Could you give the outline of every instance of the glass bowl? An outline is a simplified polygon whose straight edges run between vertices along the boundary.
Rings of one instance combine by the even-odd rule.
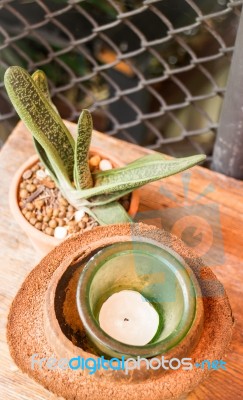
[[[76,299],[79,314],[87,335],[100,354],[110,357],[124,358],[139,357],[150,358],[160,354],[165,354],[179,344],[186,336],[192,327],[197,311],[197,298],[201,296],[200,288],[193,272],[182,258],[168,247],[162,245],[144,241],[127,241],[114,244],[106,247],[96,253],[87,263],[82,271],[78,282]],[[128,345],[118,341],[102,330],[99,324],[99,312],[104,302],[113,294],[123,290],[133,290],[138,292],[153,305],[159,315],[159,324],[157,332],[151,341],[143,346]]]

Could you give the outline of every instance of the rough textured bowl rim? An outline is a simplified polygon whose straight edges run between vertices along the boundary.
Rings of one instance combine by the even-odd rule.
[[[67,254],[65,258],[53,274],[49,282],[45,297],[44,312],[44,328],[46,336],[53,349],[54,353],[60,357],[65,357],[70,358],[76,356],[80,356],[85,359],[92,357],[97,361],[99,356],[87,351],[73,343],[63,332],[56,314],[55,307],[56,300],[58,295],[57,290],[59,283],[70,267],[74,264],[82,262],[83,259],[88,257],[97,249],[108,246],[118,240],[125,241],[132,240],[130,235],[121,235],[117,234],[113,237],[110,237],[110,231],[117,227],[117,232],[121,227],[124,232],[128,226],[142,227],[141,237],[143,237],[145,224],[140,223],[136,224],[125,224],[113,225],[105,227],[98,227],[89,232],[91,236],[89,241],[88,246],[84,244],[72,254]],[[195,322],[191,329],[183,341],[166,353],[166,358],[179,358],[186,354],[190,354],[197,345],[200,340],[204,322],[204,312],[203,299],[199,296],[197,304],[197,311],[195,317]],[[106,374],[101,374],[104,380],[111,381],[123,380],[128,383],[149,379],[149,371],[146,366],[146,363],[142,361],[140,370],[134,370],[132,376],[128,375],[124,375],[124,371],[119,371],[115,374],[110,371],[106,371]],[[153,371],[156,377],[164,374],[163,369],[158,369]],[[104,231],[104,237],[97,239],[97,234]],[[158,241],[151,238],[145,238],[153,243]],[[78,237],[86,237],[87,233],[76,235]],[[152,231],[156,227],[148,226]],[[64,243],[68,242],[72,239],[67,239]],[[98,371],[95,377],[100,375]],[[135,238],[133,233],[132,239]]]
[[[154,227],[140,224],[119,224],[115,226],[103,227],[98,227],[81,235],[77,235],[63,242],[46,256],[41,261],[25,280],[13,302],[9,314],[7,330],[7,337],[11,355],[19,368],[45,387],[57,395],[69,400],[77,399],[98,398],[102,400],[113,397],[119,400],[125,399],[154,400],[175,399],[191,391],[204,379],[209,375],[212,370],[196,368],[185,371],[180,369],[171,371],[171,373],[161,374],[159,370],[133,370],[130,375],[122,376],[111,371],[91,376],[81,370],[74,374],[72,370],[49,370],[45,368],[31,368],[30,355],[38,352],[41,357],[51,358],[55,354],[60,357],[76,357],[77,353],[84,357],[91,357],[90,353],[76,347],[66,336],[62,337],[58,331],[52,331],[52,337],[46,329],[51,329],[57,323],[52,307],[53,293],[61,277],[68,267],[70,261],[80,254],[82,248],[85,256],[85,252],[90,251],[96,246],[114,242],[118,238],[134,236],[135,233],[171,246],[184,258],[189,258],[189,264],[200,281],[205,312],[205,318],[202,333],[197,345],[193,347],[188,343],[191,358],[194,362],[206,359],[210,361],[224,357],[232,336],[234,321],[229,301],[223,287],[211,270],[176,237]],[[48,323],[46,316],[48,312],[51,319],[52,325]],[[51,292],[50,285],[54,286]],[[182,354],[186,352],[182,349]]]
[[[199,284],[193,272],[183,258],[178,254],[167,246],[160,243],[151,243],[151,241],[140,240],[134,237],[132,241],[126,242],[119,242],[106,247],[100,250],[90,258],[80,274],[77,287],[76,297],[77,307],[80,317],[85,329],[89,336],[94,342],[98,342],[101,346],[110,350],[118,354],[134,357],[146,357],[150,358],[161,354],[165,354],[170,350],[179,345],[192,328],[195,323],[198,310],[197,303],[202,296]],[[145,243],[151,247],[151,252],[153,247],[166,252],[182,267],[181,271],[177,271],[184,286],[187,291],[185,292],[181,283],[184,299],[189,298],[188,305],[188,310],[184,310],[183,317],[184,325],[173,334],[173,333],[163,340],[157,343],[150,343],[144,346],[128,345],[116,340],[104,332],[96,321],[91,311],[89,303],[89,292],[91,284],[96,272],[105,264],[98,267],[96,263],[103,255],[105,258],[109,251],[116,250],[117,245],[125,246],[129,243],[136,243],[140,244]],[[189,282],[194,290],[195,298],[190,298],[190,293]],[[114,251],[113,256],[116,254]]]

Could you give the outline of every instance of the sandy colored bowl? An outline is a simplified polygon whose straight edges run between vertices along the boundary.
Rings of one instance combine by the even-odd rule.
[[[223,287],[211,270],[177,238],[165,231],[141,223],[139,224],[123,224],[100,227],[72,237],[62,243],[45,257],[27,277],[12,304],[8,319],[7,336],[11,355],[19,368],[46,388],[67,400],[83,400],[89,398],[103,400],[114,398],[118,400],[167,400],[178,399],[194,389],[213,370],[206,368],[196,368],[195,364],[204,360],[210,361],[225,359],[225,354],[231,339],[234,322],[229,301]],[[80,355],[85,358],[92,357],[96,359],[97,355],[90,346],[80,324],[81,334],[75,335],[75,323],[80,323],[80,319],[76,320],[75,298],[77,285],[76,278],[80,276],[79,265],[99,249],[117,242],[135,240],[155,242],[172,249],[185,260],[197,279],[202,295],[204,321],[198,343],[191,346],[189,337],[182,341],[177,357],[190,357],[194,367],[189,370],[178,369],[166,371],[142,368],[131,370],[126,377],[122,371],[98,371],[90,376],[87,370],[57,369],[51,370],[46,366],[31,368],[31,355],[36,354],[37,359],[44,358],[76,357]],[[169,358],[174,355],[168,353]]]
[[[107,237],[107,228],[102,230],[107,238],[103,240],[98,240],[94,239],[90,242],[89,249],[83,248],[66,258],[65,260],[55,272],[50,280],[46,295],[44,307],[44,327],[46,336],[55,354],[60,358],[70,358],[79,356],[85,359],[92,357],[97,360],[99,356],[103,355],[107,359],[106,352],[98,349],[91,340],[80,317],[78,308],[75,302],[77,288],[80,275],[84,267],[90,258],[99,251],[108,247],[118,241],[123,243],[132,242],[135,240],[133,235],[119,235],[112,237]],[[189,276],[192,281],[196,290],[196,306],[193,321],[189,329],[182,340],[181,340],[168,350],[155,353],[153,348],[150,349],[151,353],[150,358],[155,357],[161,358],[163,354],[167,360],[175,358],[180,359],[184,357],[189,357],[192,352],[200,340],[203,328],[204,316],[203,302],[200,288],[193,270],[175,251],[164,245],[159,241],[150,238],[146,239],[146,232],[142,232],[141,236],[137,236],[136,240],[143,239],[147,243],[168,251],[176,257],[183,265],[185,269],[183,274]],[[165,372],[164,368],[154,369],[147,369],[146,362],[142,360],[140,369],[134,369],[127,374],[122,370],[114,372],[115,371],[97,371],[95,375],[96,379],[102,378],[103,381],[114,382],[119,382],[136,383],[145,381],[149,379],[162,376]],[[132,350],[135,350],[135,354],[143,359],[146,346],[138,347],[133,346]],[[131,350],[131,347],[118,342],[117,343],[118,348],[122,347],[124,355]],[[115,357],[119,358],[119,354],[114,354],[107,358]],[[97,230],[95,229],[94,236],[97,237]],[[111,225],[113,230],[116,225]],[[102,340],[99,342],[103,345]],[[162,349],[163,346],[158,346]]]
[[[18,203],[18,199],[19,185],[24,171],[32,167],[39,159],[36,153],[35,155],[32,156],[24,163],[21,166],[17,171],[14,176],[10,186],[9,197],[9,202],[11,211],[13,216],[17,222],[27,235],[29,239],[36,251],[40,254],[44,256],[45,255],[62,242],[63,241],[48,235],[37,229],[28,222],[20,210]],[[125,165],[122,162],[114,158],[102,150],[98,148],[93,147],[89,150],[91,154],[98,154],[103,157],[110,160],[114,167],[120,167]],[[132,191],[132,193],[129,211],[128,210],[129,215],[133,217],[137,213],[139,205],[139,190]]]

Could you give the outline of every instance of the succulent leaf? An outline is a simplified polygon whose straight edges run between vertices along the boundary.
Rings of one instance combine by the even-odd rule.
[[[58,110],[52,102],[49,90],[47,78],[45,74],[42,70],[36,70],[31,76],[34,81],[39,88],[45,96],[49,103],[58,114]],[[58,184],[58,181],[54,171],[49,160],[45,150],[36,139],[32,135],[32,137],[37,154],[38,154],[41,161],[52,177],[54,181]]]
[[[78,130],[77,139],[75,145],[74,168],[74,173],[75,183],[78,189],[84,189],[89,188],[93,186],[93,181],[89,166],[89,151],[93,127],[91,115],[89,111],[84,109],[81,113],[79,118],[78,125]]]
[[[104,205],[112,202],[119,199],[124,196],[132,192],[134,190],[132,189],[127,189],[129,190],[122,191],[118,191],[113,193],[100,195],[98,196],[94,196],[94,197],[90,199],[89,206],[91,207]]]
[[[54,110],[59,114],[57,109],[55,105],[53,103],[51,99],[50,93],[49,91],[48,82],[47,78],[45,74],[42,70],[36,70],[31,76],[34,81],[38,87],[44,95]]]
[[[51,164],[50,160],[49,160],[45,150],[33,136],[33,140],[35,148],[35,149],[41,161],[50,174],[57,185],[59,184],[58,181],[57,177],[55,173]]]
[[[130,190],[140,187],[146,184],[175,174],[183,171],[191,167],[205,159],[205,155],[198,155],[176,159],[164,159],[164,157],[156,154],[143,157],[137,161],[133,162],[122,168],[113,169],[108,171],[100,172],[93,174],[95,185],[93,188],[87,189],[73,193],[77,198],[88,198],[98,195]]]
[[[61,118],[53,109],[44,95],[37,86],[27,71],[20,67],[16,66],[7,69],[5,73],[4,80],[7,92],[18,114],[32,134],[46,152],[56,175],[68,182],[73,179],[74,155],[74,141],[70,133],[64,124]]]
[[[113,202],[106,205],[95,207],[91,209],[87,209],[87,213],[97,220],[100,225],[105,225],[118,223],[133,222],[131,218],[127,213],[120,203],[116,202]]]

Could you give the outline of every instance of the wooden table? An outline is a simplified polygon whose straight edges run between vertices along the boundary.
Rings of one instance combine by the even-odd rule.
[[[172,223],[175,227],[175,218],[181,218],[181,210],[187,214],[196,206],[201,211],[206,224],[202,233],[201,239],[207,244],[211,239],[207,227],[211,227],[214,232],[215,239],[207,257],[214,271],[225,286],[230,300],[236,322],[236,326],[231,346],[225,359],[227,363],[227,371],[214,371],[209,378],[188,396],[188,400],[234,400],[243,398],[243,315],[242,311],[243,275],[243,183],[200,167],[194,167],[189,175],[184,173],[148,185],[141,190],[140,218],[149,223],[168,228]],[[9,353],[5,335],[7,315],[11,302],[26,276],[37,263],[38,258],[24,233],[15,222],[10,214],[8,203],[8,190],[11,179],[18,166],[34,152],[30,135],[21,122],[15,129],[0,153],[1,194],[0,198],[1,216],[0,232],[1,238],[0,265],[1,270],[0,279],[0,308],[1,312],[0,345],[1,364],[0,371],[0,399],[7,400],[25,400],[58,399],[50,393],[18,370],[11,359]],[[93,145],[104,148],[114,156],[119,158],[125,162],[131,161],[141,156],[152,152],[134,145],[126,143],[99,133],[95,133],[93,139]],[[211,191],[197,200],[197,197],[211,183]],[[185,198],[184,189],[190,176],[188,192]],[[75,125],[68,123],[70,130],[74,131]],[[223,258],[222,243],[224,247],[224,261]],[[148,210],[154,210],[153,214]],[[222,242],[220,237],[222,231]]]

